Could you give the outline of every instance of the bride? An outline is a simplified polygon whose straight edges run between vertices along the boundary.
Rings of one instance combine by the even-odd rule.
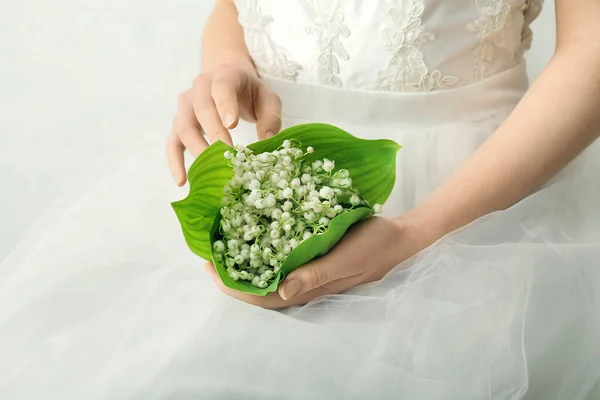
[[[81,191],[64,204],[0,265],[0,398],[115,399],[595,399],[600,398],[600,195],[598,138],[600,126],[600,4],[593,0],[556,0],[558,48],[538,80],[528,85],[523,56],[533,39],[530,24],[540,12],[541,0],[285,0],[217,0],[203,36],[203,70],[181,96],[167,146],[168,165],[178,187],[186,184],[185,150],[196,157],[213,141],[245,143],[273,136],[285,127],[305,122],[332,123],[361,138],[389,138],[404,146],[398,156],[396,186],[384,209],[384,215],[359,224],[327,255],[292,272],[274,295],[257,297],[223,288],[211,263],[205,264],[187,249],[169,203],[182,194],[166,184],[164,165],[154,148],[108,161]]]

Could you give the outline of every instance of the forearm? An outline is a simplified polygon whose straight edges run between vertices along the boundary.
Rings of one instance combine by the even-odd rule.
[[[419,206],[407,214],[407,218],[426,227],[425,237],[432,241],[491,212],[508,208],[536,190],[572,160],[597,138],[600,128],[600,54],[595,54],[588,48],[571,47],[563,52],[558,51],[541,75],[509,117],[455,174]]]
[[[234,64],[240,67],[246,68],[255,72],[254,66],[252,62],[245,43],[243,30],[238,21],[238,13],[235,5],[232,0],[216,0],[212,13],[206,23],[203,35],[202,46],[202,71],[209,71],[223,65]]]

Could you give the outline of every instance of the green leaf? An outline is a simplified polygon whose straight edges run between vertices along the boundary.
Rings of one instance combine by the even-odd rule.
[[[211,233],[214,222],[219,215],[223,193],[223,189],[233,175],[233,170],[227,163],[223,153],[231,148],[224,143],[219,141],[208,147],[194,162],[188,171],[188,178],[190,189],[188,196],[182,200],[171,204],[180,222],[186,242],[191,251],[206,260],[212,260]]]
[[[299,141],[303,147],[312,146],[315,150],[313,154],[308,155],[305,159],[309,161],[326,158],[335,161],[336,169],[348,169],[352,180],[352,185],[371,206],[375,204],[384,204],[391,193],[396,179],[396,154],[401,147],[393,141],[384,139],[376,140],[359,139],[345,131],[332,125],[312,123],[290,127],[279,134],[267,140],[257,142],[247,146],[257,154],[275,150],[287,139],[294,139]]]
[[[207,260],[213,260],[217,273],[225,286],[246,293],[263,296],[276,291],[280,282],[292,271],[316,258],[324,255],[335,246],[351,226],[373,214],[372,207],[360,207],[346,212],[334,218],[325,232],[319,235],[315,235],[304,241],[288,255],[274,281],[266,288],[261,289],[253,286],[247,281],[235,281],[227,275],[226,267],[212,255],[212,245],[216,239],[220,220],[220,210],[224,187],[233,175],[233,171],[222,154],[230,148],[220,141],[210,146],[195,161],[189,171],[190,192],[186,199],[172,204],[181,224],[187,244],[194,253]],[[304,148],[311,146],[316,150],[305,158],[306,162],[327,158],[335,162],[335,169],[348,169],[352,180],[352,185],[371,206],[385,203],[395,185],[396,155],[401,146],[390,140],[371,140],[359,139],[336,127],[324,124],[305,124],[289,128],[270,139],[254,143],[248,146],[256,154],[276,150],[287,139],[299,141]]]

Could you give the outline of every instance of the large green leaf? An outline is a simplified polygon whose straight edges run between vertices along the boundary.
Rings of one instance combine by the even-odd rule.
[[[231,147],[219,141],[208,147],[194,162],[188,171],[188,178],[190,189],[188,196],[182,200],[171,204],[180,222],[187,245],[195,254],[206,260],[212,260],[211,233],[214,222],[219,215],[224,187],[233,175],[233,170],[227,163],[223,153]]]
[[[279,134],[267,140],[257,142],[248,146],[256,154],[275,150],[287,139],[295,139],[301,142],[303,147],[312,146],[316,151],[304,159],[308,161],[326,158],[335,161],[336,169],[348,169],[352,180],[352,185],[371,206],[375,204],[384,204],[391,193],[396,179],[396,155],[401,146],[393,141],[384,139],[378,140],[372,140],[360,139],[337,127],[326,124],[311,123],[290,127]]]
[[[220,217],[219,211],[224,187],[234,174],[222,154],[230,147],[220,142],[216,142],[201,154],[192,165],[189,172],[190,192],[186,199],[172,204],[180,221],[187,244],[194,253],[207,260],[213,260],[217,272],[224,285],[235,290],[263,296],[275,291],[287,274],[317,257],[323,256],[336,245],[350,227],[361,220],[372,215],[374,210],[370,207],[362,207],[348,211],[334,218],[326,231],[322,234],[313,236],[303,242],[288,255],[274,281],[266,288],[261,289],[253,286],[247,281],[235,281],[229,277],[223,264],[212,256],[212,243],[216,240]],[[311,146],[316,150],[304,159],[309,162],[325,158],[335,161],[336,169],[348,169],[353,182],[353,186],[370,205],[383,204],[389,196],[395,183],[396,155],[401,146],[390,140],[371,140],[359,139],[336,127],[324,124],[305,124],[289,128],[270,139],[254,143],[248,146],[255,154],[278,149],[286,139],[294,139],[300,142],[304,148]]]

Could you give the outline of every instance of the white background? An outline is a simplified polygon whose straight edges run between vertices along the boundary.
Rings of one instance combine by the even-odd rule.
[[[211,0],[0,0],[0,261],[4,258],[58,195],[80,179],[86,165],[91,165],[124,138],[135,138],[138,143],[161,140],[168,133],[178,93],[188,85],[198,69],[198,51],[202,25],[212,5]],[[535,34],[534,47],[528,56],[528,67],[532,77],[536,76],[550,57],[554,47],[554,8],[552,2],[547,2],[545,10],[534,26]]]

